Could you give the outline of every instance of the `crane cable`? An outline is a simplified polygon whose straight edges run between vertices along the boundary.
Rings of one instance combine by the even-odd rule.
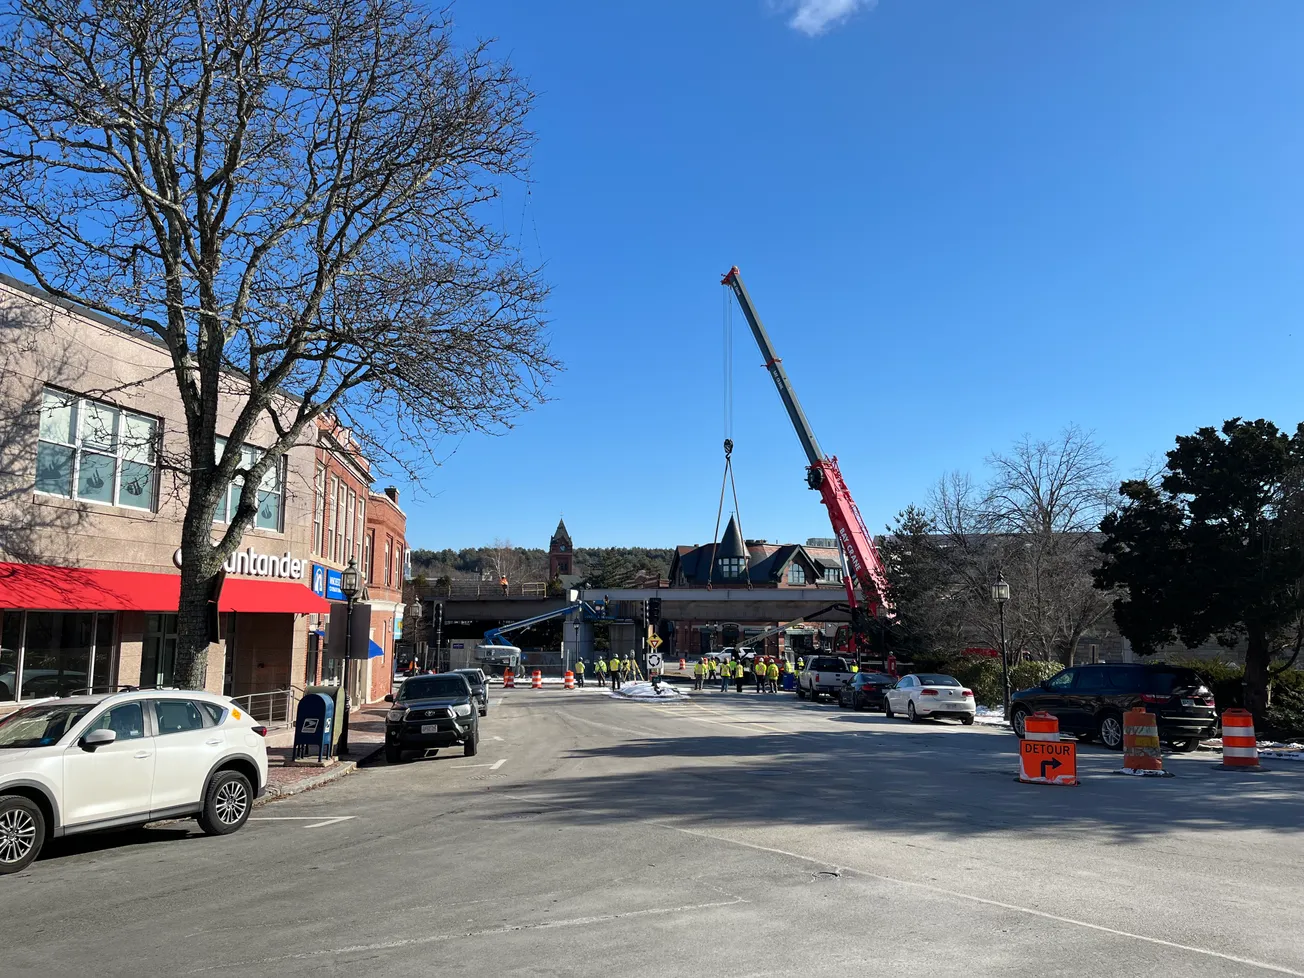
[[[734,445],[732,438],[733,406],[733,307],[731,290],[726,287],[723,291],[724,302],[723,311],[723,414],[725,463],[719,504],[706,586],[710,591],[715,568],[726,487],[731,488],[734,507],[733,514],[737,522],[740,538],[742,534],[741,516],[731,458]],[[747,587],[752,590],[750,575],[750,554],[746,557]],[[747,545],[743,536],[745,551]]]

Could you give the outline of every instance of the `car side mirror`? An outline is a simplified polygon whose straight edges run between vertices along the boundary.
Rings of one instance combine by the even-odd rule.
[[[83,749],[92,752],[98,747],[115,742],[117,737],[116,730],[101,728],[89,732],[81,738],[80,745]]]
[[[386,694],[384,697],[384,702],[392,703],[396,701],[394,697],[393,694]]]

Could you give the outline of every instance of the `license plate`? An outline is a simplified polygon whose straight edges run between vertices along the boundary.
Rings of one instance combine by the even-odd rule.
[[[1196,701],[1193,699],[1183,698],[1180,703],[1185,707],[1192,707],[1196,706]]]
[[[423,724],[420,729],[422,734],[429,734],[436,733],[440,730],[438,724]]]

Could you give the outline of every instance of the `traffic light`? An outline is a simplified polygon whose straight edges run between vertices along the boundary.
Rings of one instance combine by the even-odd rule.
[[[647,601],[647,619],[649,623],[654,624],[661,619],[662,601],[659,597],[653,597]]]

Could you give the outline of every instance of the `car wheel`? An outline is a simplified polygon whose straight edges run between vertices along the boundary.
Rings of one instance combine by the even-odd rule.
[[[1199,747],[1200,742],[1199,738],[1189,738],[1171,741],[1170,746],[1174,751],[1182,753],[1193,752]]]
[[[0,797],[0,874],[12,874],[24,869],[38,856],[45,840],[45,826],[43,814],[35,803],[22,796]]]
[[[1028,714],[1027,709],[1016,708],[1012,711],[1010,719],[1012,728],[1017,737],[1021,739],[1025,737],[1025,724]]]
[[[972,715],[968,715],[961,718],[963,725],[973,725],[975,722],[975,717]]]
[[[484,708],[479,710],[479,717],[486,717],[488,712],[488,708]]]
[[[387,745],[385,749],[385,759],[388,764],[397,764],[401,763],[403,751],[399,746]]]
[[[1109,712],[1100,718],[1098,727],[1099,737],[1103,745],[1109,749],[1116,750],[1121,749],[1123,745],[1123,717],[1116,712]]]
[[[909,700],[907,706],[907,714],[910,722],[915,723],[921,722],[921,718],[917,714],[913,701]]]
[[[839,694],[838,701],[838,705],[840,709],[847,709],[847,704],[843,696]]]
[[[806,699],[807,694],[804,688],[799,684],[798,684],[796,688],[796,692],[797,698],[802,700]]]
[[[198,820],[201,828],[207,835],[227,835],[241,828],[249,816],[252,807],[253,793],[249,780],[241,772],[225,769],[214,776],[206,793],[203,810]]]
[[[478,751],[478,731],[473,731],[464,743],[464,756],[471,757],[476,755]]]
[[[894,712],[887,697],[884,697],[884,711],[885,717],[890,719],[894,717]]]

